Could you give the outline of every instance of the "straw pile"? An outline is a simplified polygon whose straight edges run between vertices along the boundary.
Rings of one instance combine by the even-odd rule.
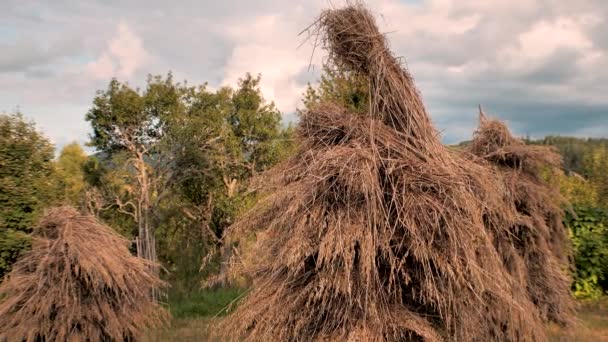
[[[533,341],[545,339],[542,323],[525,289],[511,277],[494,245],[494,235],[506,235],[508,227],[500,224],[513,218],[505,205],[503,184],[472,155],[452,152],[442,145],[410,75],[390,52],[370,13],[360,5],[351,5],[341,9],[324,11],[312,29],[330,52],[330,64],[369,79],[370,107],[367,114],[356,114],[332,103],[323,103],[303,113],[298,129],[301,149],[293,157],[266,174],[268,196],[231,228],[236,232],[264,230],[266,235],[252,289],[235,310],[219,327],[224,339],[255,341],[404,341]]]
[[[504,183],[504,198],[509,210],[516,213],[515,220],[501,223],[510,226],[507,234],[496,234],[495,239],[496,246],[510,272],[523,288],[527,288],[530,299],[536,306],[542,319],[564,325],[572,323],[574,303],[570,293],[571,280],[568,274],[568,258],[571,254],[566,229],[563,224],[564,201],[557,186],[553,187],[541,177],[542,172],[550,173],[561,168],[561,157],[555,150],[547,146],[529,145],[512,136],[505,124],[497,120],[490,120],[480,109],[480,122],[469,150],[493,165]]]
[[[3,298],[0,304],[0,340],[17,341],[131,341],[140,337],[145,328],[160,326],[166,321],[167,313],[150,299],[152,288],[161,286],[162,282],[152,271],[147,262],[131,255],[127,247],[128,242],[91,216],[82,216],[72,207],[59,207],[46,212],[34,233],[35,238],[32,250],[15,264],[12,271],[0,287],[0,294]]]

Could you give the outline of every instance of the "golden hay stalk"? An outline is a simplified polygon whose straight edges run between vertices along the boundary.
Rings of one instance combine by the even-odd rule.
[[[452,152],[441,144],[410,75],[390,52],[370,13],[360,5],[350,5],[345,8],[323,12],[315,27],[336,65],[366,77],[370,83],[370,109],[367,115],[352,113],[334,104],[324,103],[304,113],[297,129],[301,147],[297,154],[265,175],[269,195],[232,227],[233,231],[266,231],[261,262],[253,274],[254,283],[251,291],[235,310],[219,327],[223,339],[257,341],[535,341],[546,339],[541,319],[526,291],[512,278],[494,244],[494,236],[505,234],[516,215],[506,207],[503,197],[504,184],[473,155]]]
[[[140,337],[145,329],[164,325],[168,317],[167,312],[150,298],[152,289],[164,285],[147,262],[130,254],[127,241],[91,216],[82,216],[72,207],[59,207],[47,211],[35,230],[32,250],[15,264],[12,271],[0,286],[0,294],[3,298],[0,304],[0,340],[19,341],[130,341]]]

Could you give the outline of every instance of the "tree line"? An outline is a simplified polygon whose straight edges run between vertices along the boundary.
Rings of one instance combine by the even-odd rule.
[[[115,79],[111,80],[107,88],[98,91],[85,117],[93,129],[88,144],[96,152],[88,156],[77,142],[66,145],[55,159],[53,145],[20,113],[0,114],[0,278],[9,270],[11,265],[29,246],[29,234],[34,221],[47,206],[70,204],[99,217],[133,242],[132,251],[143,257],[160,262],[175,291],[193,291],[209,273],[220,267],[220,254],[210,252],[222,247],[224,232],[236,217],[256,201],[256,193],[249,190],[249,180],[282,160],[294,147],[292,127],[281,122],[281,114],[273,104],[265,100],[260,90],[261,77],[247,74],[234,86],[212,90],[205,84],[192,86],[185,82],[176,82],[170,74],[149,77],[143,90]],[[562,193],[572,204],[566,216],[575,250],[576,275],[572,290],[581,297],[595,297],[608,291],[608,139],[590,139],[550,136],[529,143],[553,145],[560,151],[564,160],[564,172],[557,178]],[[365,112],[367,105],[367,83],[346,73],[325,68],[318,84],[309,86],[303,96],[304,108],[326,100],[337,101],[356,112]],[[201,271],[202,260],[211,266]]]

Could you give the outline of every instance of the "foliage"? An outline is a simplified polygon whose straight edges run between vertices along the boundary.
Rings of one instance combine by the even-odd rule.
[[[54,176],[56,183],[56,189],[59,200],[63,204],[67,204],[79,207],[83,206],[84,196],[87,186],[85,179],[84,167],[88,160],[86,153],[78,143],[72,143],[63,147],[55,164],[55,172]]]
[[[599,145],[601,146],[594,147],[583,156],[584,174],[589,181],[594,184],[597,190],[599,204],[608,207],[608,147],[604,145]]]
[[[584,175],[585,173],[585,166],[584,160],[589,151],[602,146],[608,147],[608,139],[604,138],[580,138],[572,137],[550,136],[549,136],[534,142],[549,145],[557,147],[564,160],[564,167],[566,171],[572,171]]]
[[[573,290],[576,297],[583,298],[597,298],[606,293],[608,289],[608,210],[599,208],[576,206],[574,213],[568,213],[565,220],[569,228],[574,250],[574,258],[576,269],[575,280],[573,286]]]
[[[304,95],[303,102],[306,108],[310,109],[312,105],[320,103],[322,101],[328,101],[340,104],[354,112],[363,113],[369,109],[369,87],[367,79],[361,76],[350,73],[342,69],[333,69],[328,66],[324,66],[321,76],[315,88],[309,83]]]
[[[168,271],[172,282],[183,291],[194,291],[204,273],[199,272],[201,260],[210,249],[219,245],[225,229],[254,199],[247,191],[249,179],[282,159],[291,146],[291,127],[283,128],[280,123],[281,115],[274,105],[265,101],[260,90],[261,77],[248,74],[240,80],[236,88],[224,87],[214,91],[208,89],[206,85],[190,86],[186,83],[176,83],[170,74],[165,77],[151,75],[144,90],[133,89],[127,84],[113,79],[107,89],[98,93],[87,116],[93,127],[91,143],[99,152],[84,163],[86,182],[102,195],[103,205],[98,206],[98,214],[128,236],[140,236],[142,223],[150,230],[157,241],[158,256]]]
[[[52,172],[53,147],[48,140],[37,131],[33,123],[25,120],[20,113],[12,115],[0,115],[0,203],[4,204],[0,208],[0,227],[28,231],[31,227],[34,219],[44,204],[44,194],[48,187],[47,179]]]
[[[26,121],[20,113],[13,114],[0,114],[0,280],[22,251],[28,248],[29,242],[27,235],[44,205],[50,201],[49,195],[51,186],[49,180],[53,170],[53,147],[45,137],[37,131],[33,123]]]
[[[2,229],[0,232],[0,279],[10,271],[12,265],[24,251],[28,250],[31,246],[31,242],[29,236],[22,231],[16,231],[12,229]]]
[[[578,205],[589,206],[596,206],[599,200],[596,186],[594,184],[578,174],[572,172],[568,174],[562,173],[555,175],[559,186],[560,192],[570,203]]]

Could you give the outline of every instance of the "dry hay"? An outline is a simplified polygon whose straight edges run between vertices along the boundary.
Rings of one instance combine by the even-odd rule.
[[[508,234],[501,222],[515,219],[504,206],[503,186],[489,168],[482,165],[471,155],[452,152],[442,145],[410,76],[388,49],[386,40],[379,32],[370,13],[360,5],[351,5],[341,9],[325,11],[312,29],[329,51],[333,65],[367,77],[370,83],[370,108],[367,114],[356,114],[330,103],[321,104],[303,114],[298,129],[301,148],[293,157],[266,174],[268,196],[231,228],[235,232],[265,230],[264,255],[253,275],[254,282],[251,290],[236,309],[218,328],[224,339],[256,341],[403,341],[529,341],[546,340],[542,322],[524,288],[511,277],[493,243],[495,234]]]
[[[507,234],[496,234],[495,239],[496,246],[510,272],[529,293],[530,298],[537,307],[542,319],[564,325],[571,323],[574,311],[574,302],[570,293],[571,280],[569,277],[568,258],[571,254],[566,230],[563,224],[564,201],[557,186],[553,186],[542,178],[542,173],[551,173],[560,169],[561,163],[561,156],[552,147],[537,145],[530,145],[512,136],[505,124],[497,120],[490,120],[480,109],[480,120],[479,127],[469,148],[472,153],[484,159],[493,165],[504,182],[505,188],[504,194],[505,200],[511,211],[516,213],[515,220],[503,224],[511,226]]]
[[[140,337],[144,329],[163,325],[167,318],[166,311],[150,299],[152,290],[163,284],[147,262],[131,255],[127,247],[128,242],[92,216],[82,216],[72,207],[59,207],[47,211],[34,232],[33,249],[15,264],[12,271],[0,286],[0,296],[4,296],[0,306],[0,340],[17,341],[131,341]]]

